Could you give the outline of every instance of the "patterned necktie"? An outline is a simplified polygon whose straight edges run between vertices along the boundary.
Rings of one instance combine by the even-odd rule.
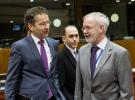
[[[100,47],[94,46],[92,46],[91,51],[90,66],[91,70],[91,74],[92,78],[93,78],[96,66],[96,53],[99,48]]]
[[[44,40],[40,40],[39,42],[40,46],[41,58],[44,65],[45,71],[48,76],[48,61],[46,51],[44,45]],[[48,98],[51,98],[52,97],[52,93],[50,88],[49,86]]]

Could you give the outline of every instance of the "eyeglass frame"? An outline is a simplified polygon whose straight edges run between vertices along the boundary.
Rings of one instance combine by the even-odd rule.
[[[90,30],[95,28],[100,25],[96,25],[92,27],[89,26],[81,27],[81,29],[83,32],[86,28],[86,30]]]

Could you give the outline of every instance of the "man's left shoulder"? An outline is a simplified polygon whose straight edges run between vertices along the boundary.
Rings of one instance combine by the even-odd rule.
[[[49,37],[46,38],[46,39],[51,42],[58,44],[59,44],[59,40],[54,39]]]
[[[123,47],[120,45],[113,42],[111,42],[111,44],[112,48],[118,51],[126,51],[128,50],[124,47]]]

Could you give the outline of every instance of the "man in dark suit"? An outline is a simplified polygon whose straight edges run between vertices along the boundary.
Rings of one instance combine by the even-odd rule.
[[[57,58],[56,49],[59,43],[55,40],[48,37],[49,28],[50,26],[50,22],[49,17],[47,11],[44,7],[38,6],[37,7],[33,7],[27,10],[25,14],[24,20],[24,24],[29,34],[30,35],[28,35],[22,39],[16,42],[12,45],[10,59],[8,68],[7,77],[5,88],[5,95],[6,100],[65,100],[58,88],[58,76],[56,70],[56,66]]]
[[[88,43],[80,48],[79,51],[79,55],[76,72],[76,81],[75,92],[75,96],[74,100],[134,100],[133,86],[133,82],[130,58],[129,57],[128,51],[124,48],[114,43],[107,39],[106,35],[107,29],[109,25],[109,18],[105,15],[103,13],[97,12],[93,12],[89,14],[88,14],[83,17],[83,21],[82,30],[85,37],[85,39]]]
[[[77,47],[79,40],[79,36],[78,31],[76,27],[72,25],[68,25],[70,26],[65,27],[64,34],[62,37],[63,43],[64,41],[64,46],[61,52],[59,53],[58,58],[58,66],[57,64],[58,70],[59,80],[60,84],[60,88],[62,92],[66,98],[68,100],[73,100],[74,94],[75,84],[76,70],[77,50],[78,52]]]

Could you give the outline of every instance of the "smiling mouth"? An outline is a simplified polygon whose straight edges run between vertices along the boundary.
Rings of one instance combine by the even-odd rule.
[[[86,35],[88,36],[85,36],[85,38],[89,38],[91,36]]]

